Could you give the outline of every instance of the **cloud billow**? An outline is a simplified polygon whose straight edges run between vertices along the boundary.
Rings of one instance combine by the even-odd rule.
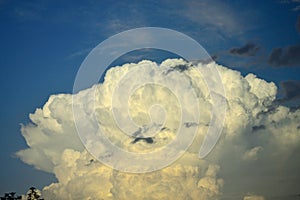
[[[232,70],[214,63],[198,63],[196,67],[216,67],[219,71],[226,94],[227,110],[223,132],[220,140],[208,157],[204,159],[199,159],[198,152],[208,128],[211,117],[212,100],[208,89],[202,76],[214,76],[210,74],[199,75],[194,67],[179,67],[186,70],[176,70],[176,66],[192,66],[182,59],[169,59],[159,65],[150,61],[144,61],[111,68],[107,72],[103,83],[93,86],[97,91],[96,96],[91,87],[74,95],[86,102],[95,97],[95,106],[86,104],[86,114],[95,111],[97,119],[102,128],[107,134],[106,136],[120,148],[135,152],[147,152],[154,148],[160,148],[176,137],[174,133],[178,126],[178,103],[167,90],[152,86],[140,87],[131,97],[129,102],[129,109],[132,119],[138,124],[150,124],[149,105],[154,102],[158,102],[165,106],[165,114],[166,119],[162,126],[158,124],[147,127],[139,131],[139,137],[151,130],[157,130],[157,135],[151,136],[152,142],[142,139],[137,141],[130,135],[122,134],[115,122],[110,107],[114,89],[124,75],[140,65],[148,66],[152,69],[147,72],[154,76],[171,76],[175,79],[184,76],[189,80],[190,86],[184,87],[177,85],[183,93],[187,90],[192,88],[198,98],[194,104],[198,104],[201,111],[199,123],[186,122],[186,128],[198,127],[196,136],[190,148],[174,163],[160,170],[148,173],[140,174],[126,173],[114,170],[98,161],[84,148],[77,133],[73,119],[72,104],[72,95],[68,94],[52,95],[43,107],[36,110],[30,117],[31,123],[22,126],[21,132],[26,140],[28,148],[17,152],[18,157],[28,164],[32,165],[38,169],[55,174],[57,181],[45,187],[43,193],[45,199],[103,199],[108,200],[131,199],[175,199],[216,200],[226,196],[229,188],[234,187],[239,199],[263,199],[272,196],[271,191],[277,183],[273,183],[273,177],[283,178],[294,173],[295,180],[299,179],[298,174],[289,169],[298,169],[299,165],[299,157],[293,157],[293,167],[281,165],[283,159],[289,159],[295,151],[299,150],[300,134],[298,127],[300,122],[300,110],[291,111],[286,107],[275,104],[277,89],[274,83],[264,81],[251,74],[244,77],[237,71]],[[240,181],[255,177],[256,181],[246,187]],[[295,182],[291,181],[282,186],[285,191],[292,190]],[[192,104],[186,104],[184,108],[188,111],[194,108]],[[268,173],[261,179],[261,175],[266,169]],[[281,166],[279,173],[275,173],[279,165]],[[138,79],[141,74],[132,74]],[[263,189],[256,185],[265,185]]]

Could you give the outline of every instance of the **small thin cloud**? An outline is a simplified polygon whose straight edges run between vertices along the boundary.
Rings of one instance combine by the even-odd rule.
[[[280,0],[279,3],[300,3],[300,0]]]
[[[23,2],[14,6],[13,10],[12,10],[14,17],[22,21],[35,20],[43,20],[44,18],[43,14],[47,9],[47,3],[43,2]]]
[[[93,49],[91,48],[87,48],[80,50],[72,53],[68,55],[66,59],[71,59],[85,55],[86,55]]]
[[[189,20],[198,24],[214,31],[221,31],[229,36],[238,34],[244,32],[245,28],[243,24],[244,23],[240,23],[242,19],[236,17],[236,12],[232,8],[227,6],[227,5],[220,1],[214,1],[213,3],[204,1],[188,1],[184,6],[181,11],[183,16]],[[212,13],[217,13],[216,15],[212,15]]]
[[[284,4],[292,4],[290,5],[294,6],[291,10],[291,11],[295,11],[296,12],[300,10],[300,0],[280,0],[279,3]]]
[[[294,11],[299,11],[300,9],[300,5],[299,5],[295,7],[291,10]]]

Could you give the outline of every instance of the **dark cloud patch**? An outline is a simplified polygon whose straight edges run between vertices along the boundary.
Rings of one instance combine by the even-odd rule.
[[[166,75],[170,73],[170,72],[177,71],[182,72],[188,70],[188,68],[191,66],[185,65],[176,65],[176,66],[169,69],[164,73]]]
[[[193,126],[198,126],[199,124],[195,122],[185,122],[184,125],[186,128],[189,128]]]
[[[177,66],[173,67],[173,69],[178,71],[181,72],[182,72],[188,69],[190,67],[186,65],[175,65]]]
[[[288,80],[290,81],[285,81],[280,83],[280,85],[283,91],[284,97],[284,98],[286,101],[295,100],[300,100],[300,81],[298,80]]]
[[[296,24],[296,28],[299,34],[300,34],[300,16],[299,14]],[[300,11],[300,6],[299,9]]]
[[[255,45],[257,44],[252,43],[248,43],[244,45],[245,46],[233,48],[229,50],[229,53],[236,56],[254,56],[257,52],[259,50],[259,46]]]
[[[134,144],[140,141],[145,141],[147,143],[152,144],[154,142],[153,138],[149,137],[146,138],[138,137],[139,138],[135,138],[134,141],[130,142],[133,144]]]
[[[276,67],[289,67],[296,66],[300,67],[300,45],[292,45],[285,48],[277,48],[273,49],[268,58],[268,63],[273,66]]]
[[[266,129],[265,125],[261,125],[257,126],[253,126],[252,129],[253,132]]]
[[[218,57],[218,55],[212,55],[211,57],[213,61],[217,61]]]

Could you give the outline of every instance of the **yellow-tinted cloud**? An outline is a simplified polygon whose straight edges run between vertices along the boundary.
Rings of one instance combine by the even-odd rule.
[[[299,148],[300,140],[300,110],[291,111],[286,107],[274,104],[277,89],[274,83],[269,83],[251,74],[244,77],[238,72],[219,65],[215,63],[203,64],[199,63],[197,67],[218,67],[226,93],[227,110],[223,132],[219,142],[209,156],[203,160],[198,159],[198,152],[208,128],[211,117],[211,109],[213,102],[203,78],[195,71],[195,67],[188,67],[183,70],[176,70],[175,66],[182,65],[191,66],[183,60],[173,59],[163,62],[158,68],[156,63],[145,61],[141,63],[152,69],[144,73],[150,73],[152,77],[172,75],[172,81],[181,76],[187,77],[190,83],[190,87],[186,87],[182,84],[174,82],[177,88],[184,93],[189,89],[193,89],[198,97],[197,101],[184,105],[187,112],[193,110],[197,103],[201,111],[198,123],[185,123],[186,127],[198,126],[198,133],[192,145],[182,157],[170,166],[154,172],[141,174],[133,174],[116,171],[98,161],[84,148],[76,131],[72,111],[72,95],[68,94],[52,95],[42,109],[38,109],[30,117],[32,123],[22,126],[21,132],[25,138],[29,148],[16,153],[24,162],[34,166],[39,169],[55,174],[58,182],[45,187],[43,191],[45,199],[195,199],[199,200],[218,199],[223,195],[223,185],[235,187],[240,191],[252,192],[261,195],[261,191],[256,192],[255,184],[248,184],[246,188],[234,181],[238,179],[243,180],[244,176],[257,177],[265,171],[271,172],[262,181],[258,180],[257,184],[273,185],[272,178],[281,174],[272,174],[279,170],[284,174],[289,173],[288,166],[282,165],[282,159],[289,158]],[[164,106],[166,121],[138,130],[137,134],[147,134],[151,131],[155,130],[159,133],[153,137],[153,141],[141,140],[135,142],[131,135],[122,134],[114,120],[110,107],[113,92],[122,76],[140,64],[127,64],[121,67],[114,67],[107,72],[104,83],[94,86],[97,92],[95,105],[87,104],[77,104],[73,106],[86,106],[86,111],[82,117],[95,111],[98,120],[109,139],[121,148],[131,151],[142,152],[154,148],[160,148],[175,137],[174,132],[178,126],[178,103],[168,91],[158,87],[150,86],[138,88],[130,99],[129,103],[130,113],[136,123],[144,125],[149,122],[149,107],[154,102],[158,102]],[[92,89],[87,89],[78,93],[76,97],[86,102],[95,97]],[[259,196],[245,196],[243,200],[264,199]],[[232,180],[228,181],[221,176],[227,177],[227,173],[232,175]],[[96,147],[100,151],[105,151],[100,145]],[[141,74],[135,74],[137,80]],[[207,74],[201,74],[205,76],[214,76]],[[188,96],[184,102],[189,102]],[[271,191],[265,189],[266,194]],[[282,187],[289,188],[288,184]],[[161,128],[156,129],[156,125]]]

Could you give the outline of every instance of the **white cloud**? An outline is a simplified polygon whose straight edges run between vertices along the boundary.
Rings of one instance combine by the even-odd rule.
[[[107,72],[104,83],[93,87],[97,89],[95,105],[89,103],[94,96],[93,89],[88,89],[77,94],[76,98],[80,99],[86,104],[77,104],[73,106],[86,106],[84,117],[95,111],[98,121],[109,138],[121,148],[138,152],[146,152],[154,148],[159,148],[163,146],[174,137],[174,132],[178,125],[179,107],[172,95],[165,90],[152,86],[139,88],[129,99],[129,112],[137,124],[144,125],[150,123],[149,106],[158,101],[164,108],[166,120],[162,128],[151,143],[142,140],[133,144],[133,138],[124,134],[118,129],[110,109],[113,91],[122,77],[140,65],[148,66],[148,72],[152,78],[164,76],[168,73],[172,78],[171,83],[183,93],[192,88],[198,96],[198,102],[186,103],[184,109],[190,112],[198,104],[201,111],[198,126],[198,134],[192,145],[182,157],[170,166],[158,171],[142,174],[133,174],[118,172],[97,161],[84,148],[77,134],[73,120],[72,105],[72,95],[66,94],[52,95],[42,109],[38,109],[30,117],[32,123],[22,126],[21,132],[30,148],[18,152],[17,155],[25,162],[47,172],[54,173],[58,181],[47,186],[43,189],[44,199],[198,199],[218,199],[232,188],[241,195],[251,192],[265,196],[271,195],[271,190],[274,178],[285,178],[297,168],[283,164],[283,159],[293,158],[293,165],[298,165],[293,156],[295,151],[299,150],[300,138],[299,126],[300,122],[300,110],[290,111],[288,107],[274,105],[277,89],[274,83],[269,83],[251,74],[244,77],[238,72],[213,63],[207,64],[198,64],[198,67],[216,66],[220,73],[226,93],[227,110],[223,133],[219,142],[209,156],[203,160],[198,159],[198,152],[207,130],[211,115],[210,109],[213,103],[210,97],[204,80],[192,67],[181,70],[175,66],[189,64],[182,60],[172,59],[164,62],[158,67],[154,62],[144,61],[138,64],[127,64],[121,67],[114,67]],[[292,192],[293,179],[281,186],[284,192]],[[189,79],[190,87],[173,80],[179,80],[183,74]],[[264,199],[262,196],[244,196],[244,200]],[[133,74],[136,80],[141,79],[141,74]],[[150,129],[143,129],[143,134],[147,134]],[[188,96],[183,102],[189,102]],[[244,180],[249,180],[245,187]],[[262,180],[260,174],[265,174]],[[261,184],[265,187],[256,187]]]
[[[257,159],[259,155],[258,154],[264,149],[260,146],[256,146],[258,147],[255,147],[249,150],[244,153],[243,158],[245,160],[255,160]]]

